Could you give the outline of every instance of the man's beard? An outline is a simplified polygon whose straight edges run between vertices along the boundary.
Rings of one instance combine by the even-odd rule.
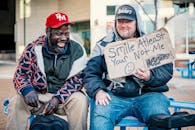
[[[65,48],[63,47],[64,48],[57,47],[56,49],[55,47],[55,52],[59,54],[64,54],[65,52]]]
[[[63,48],[58,46],[57,44],[59,43],[55,40],[50,40],[50,47],[53,52],[60,54],[64,54],[66,50],[65,51],[65,47],[68,42],[67,40],[64,44],[66,45],[63,47]]]

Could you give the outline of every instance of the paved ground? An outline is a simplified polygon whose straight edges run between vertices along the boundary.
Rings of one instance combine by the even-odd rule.
[[[9,62],[1,61],[0,62],[0,130],[4,130],[5,128],[6,121],[6,117],[7,116],[3,115],[3,100],[12,96],[16,93],[15,92],[13,88],[12,79],[15,68],[16,63],[8,61]],[[168,83],[170,87],[170,91],[165,93],[167,96],[172,97],[178,100],[188,101],[195,102],[195,79],[181,79],[177,71],[176,73],[175,71],[174,78]],[[195,126],[193,127],[187,127],[181,129],[183,130],[195,130]],[[133,130],[136,128],[128,128],[128,130]],[[195,113],[194,111],[190,111],[190,112]],[[118,128],[115,129],[118,130]],[[137,127],[136,129],[138,129]]]

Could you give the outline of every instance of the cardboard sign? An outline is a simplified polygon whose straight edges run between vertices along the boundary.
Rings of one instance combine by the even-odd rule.
[[[151,69],[171,62],[175,59],[175,55],[171,42],[169,35],[166,29],[162,28],[152,33],[136,39],[130,39],[116,42],[110,43],[105,47],[105,58],[107,65],[109,77],[113,79],[114,78],[122,77],[130,75],[134,73],[136,69],[136,68],[141,67],[147,69]]]

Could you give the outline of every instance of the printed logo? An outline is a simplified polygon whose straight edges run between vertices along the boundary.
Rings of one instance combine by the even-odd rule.
[[[122,13],[131,14],[132,14],[132,10],[131,10],[127,8],[121,8],[123,9],[119,9],[118,14]]]
[[[65,20],[66,20],[66,19],[65,15],[60,15],[62,14],[59,13],[55,14],[57,19],[60,21]]]

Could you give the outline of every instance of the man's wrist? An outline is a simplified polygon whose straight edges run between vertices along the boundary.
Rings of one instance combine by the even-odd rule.
[[[35,91],[33,87],[32,86],[28,86],[23,88],[20,90],[20,93],[23,95],[21,96],[26,96],[29,92],[34,91]]]

